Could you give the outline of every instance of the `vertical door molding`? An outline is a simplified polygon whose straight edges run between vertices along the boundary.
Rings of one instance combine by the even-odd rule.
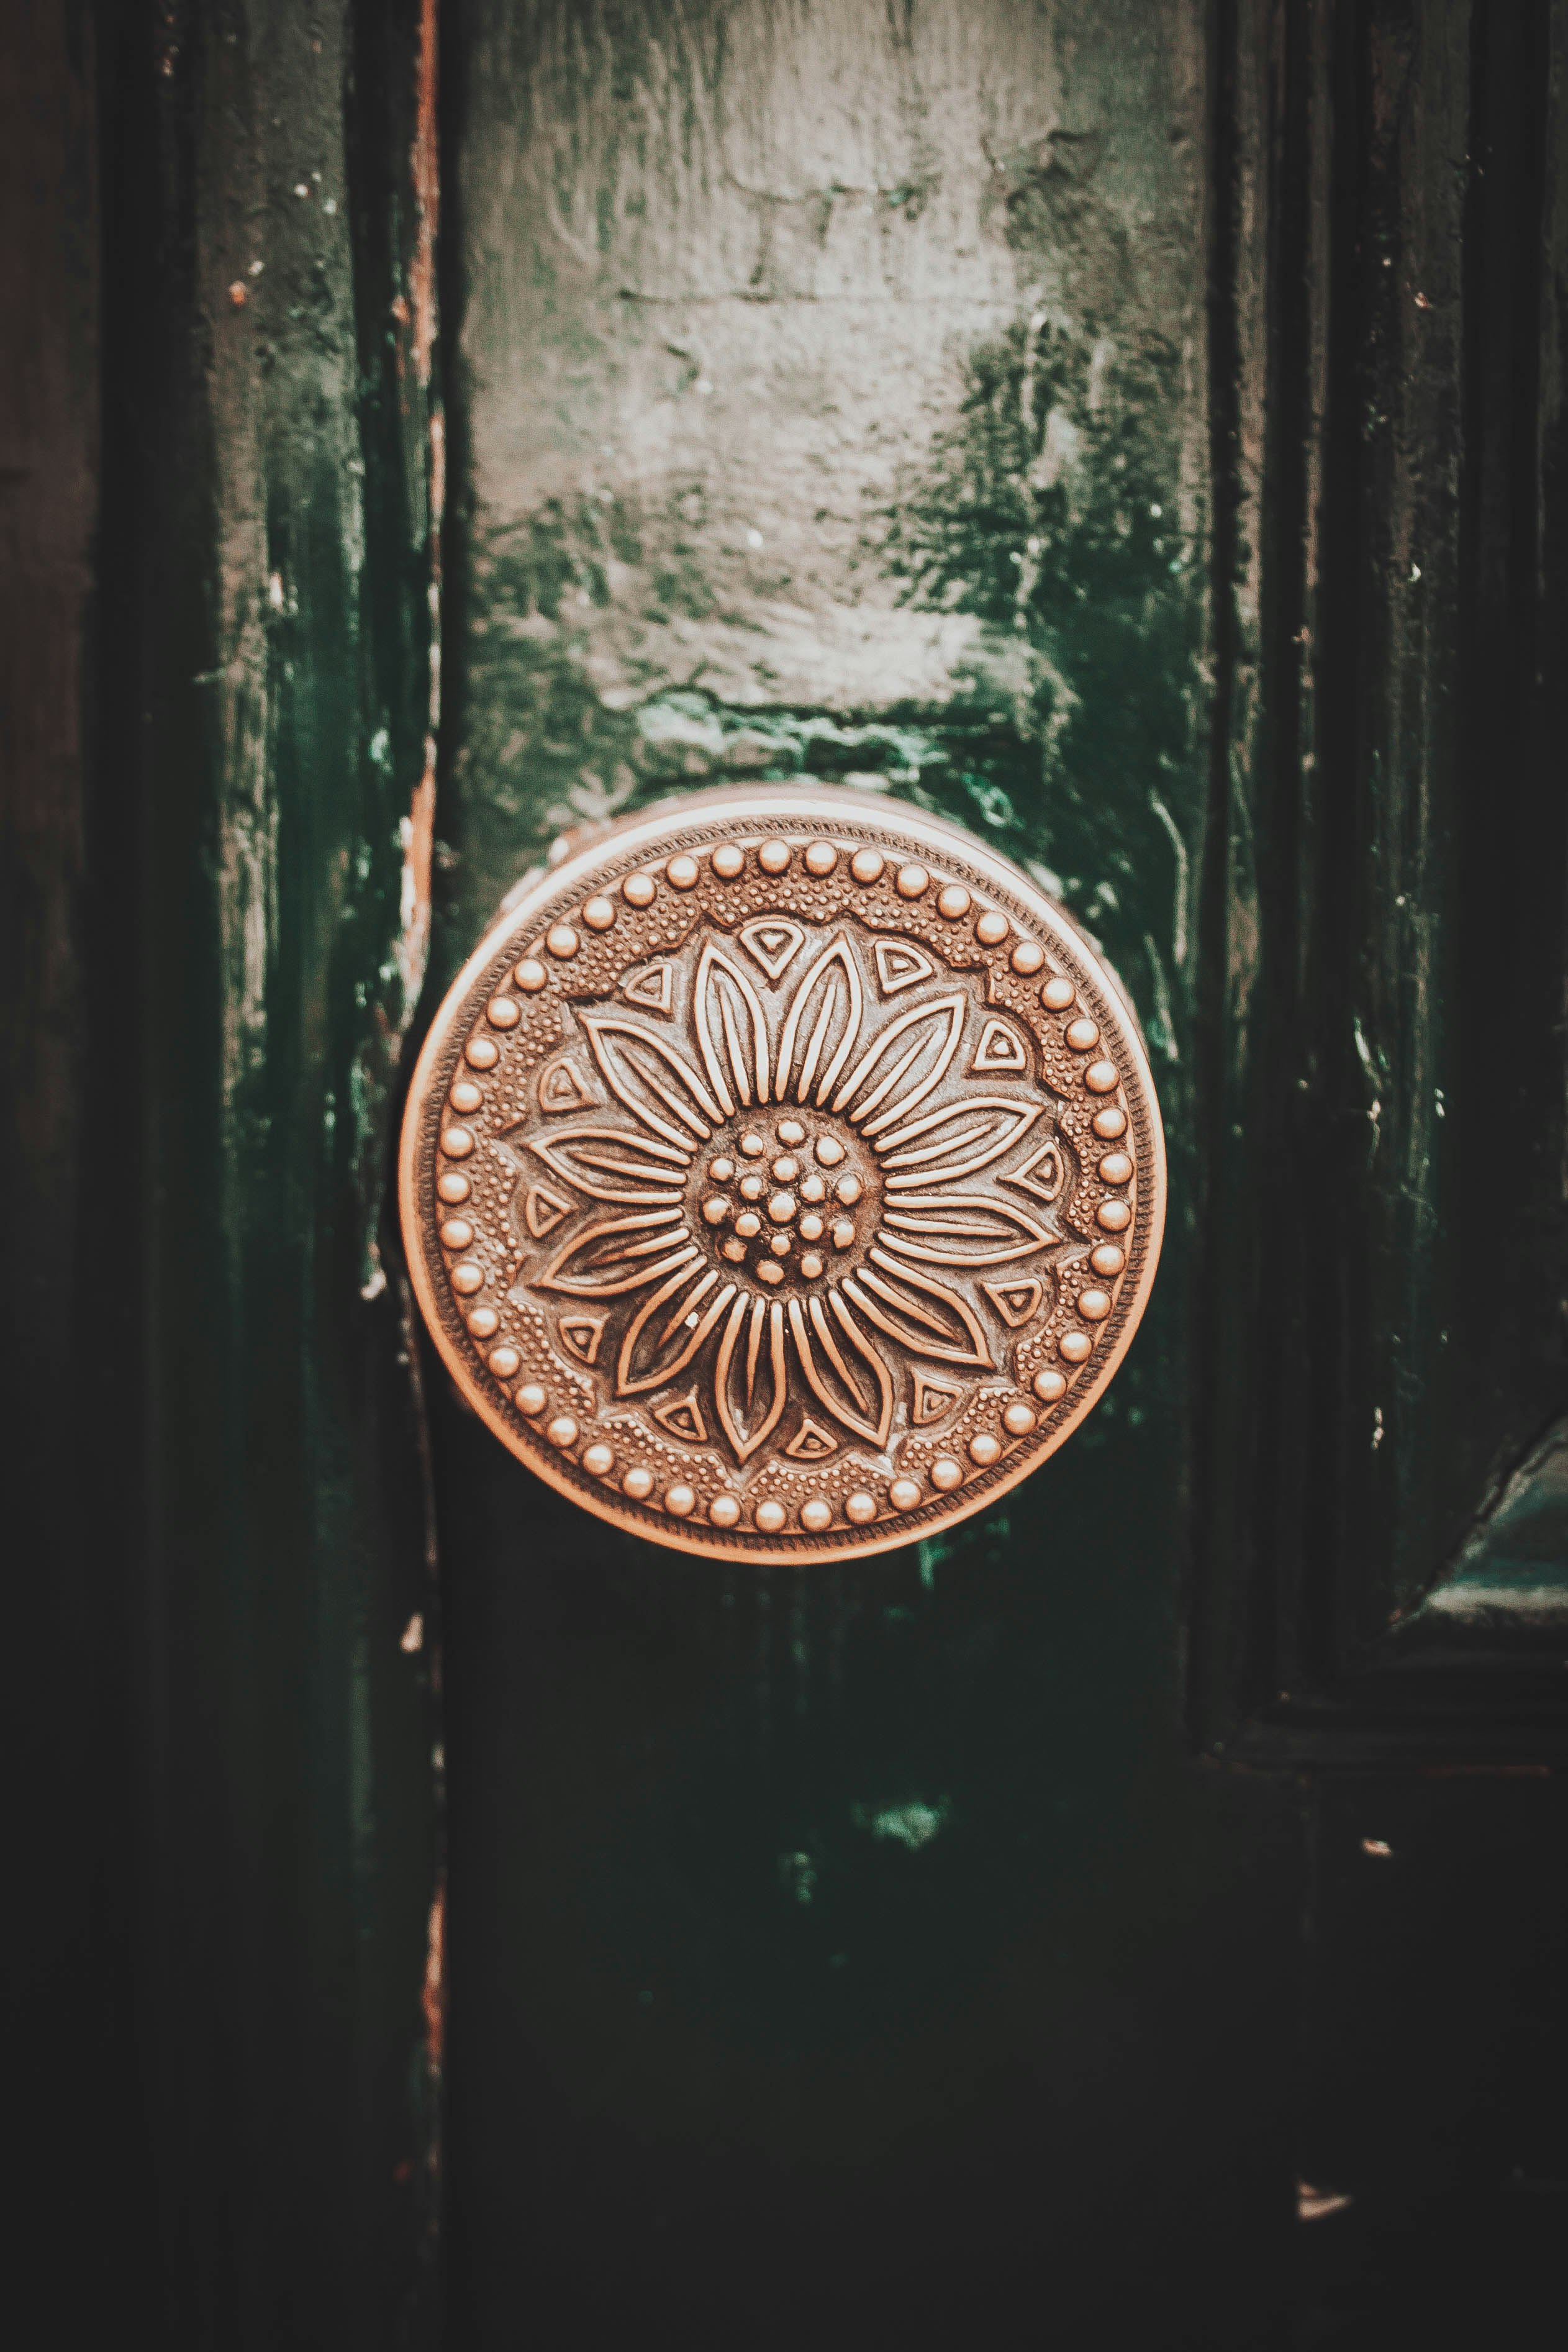
[[[99,1228],[111,1232],[131,1344],[97,1394],[143,1490],[117,1531],[138,1640],[127,1660],[139,1759],[133,1869],[148,2127],[169,2343],[388,2345],[434,2339],[441,1906],[434,1569],[418,1365],[392,1254],[382,1256],[389,1130],[429,938],[442,463],[434,350],[434,0],[367,9],[221,1],[113,13],[105,68],[106,479],[103,564],[102,871],[112,877],[94,1013],[115,1124],[89,1171]]]
[[[1536,1567],[1477,1584],[1476,1547],[1568,1406],[1562,1326],[1564,890],[1562,405],[1563,9],[1320,0],[1302,9],[1239,5],[1217,12],[1215,336],[1219,586],[1229,601],[1225,728],[1205,899],[1212,1008],[1209,1368],[1197,1443],[1207,1507],[1199,1540],[1193,1688],[1199,1735],[1212,1746],[1267,1755],[1534,1748],[1555,1736],[1568,1586],[1568,1519],[1549,1538],[1532,1517]]]

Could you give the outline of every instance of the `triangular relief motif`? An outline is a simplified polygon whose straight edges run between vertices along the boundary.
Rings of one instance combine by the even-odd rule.
[[[930,957],[918,948],[904,940],[880,939],[874,943],[873,953],[880,984],[884,996],[892,996],[935,974],[936,968]]]
[[[606,1318],[578,1313],[560,1317],[557,1329],[563,1348],[579,1361],[591,1367],[596,1363]]]
[[[562,1113],[590,1106],[595,1098],[577,1069],[570,1052],[558,1055],[542,1067],[538,1083],[538,1097],[541,1110],[549,1114]]]
[[[800,1430],[783,1449],[787,1456],[797,1461],[812,1462],[823,1460],[838,1450],[838,1439],[808,1414],[803,1419]]]
[[[801,926],[784,918],[768,917],[755,919],[741,926],[737,935],[742,944],[766,974],[770,982],[778,982],[801,948],[806,935]]]
[[[651,1407],[653,1418],[674,1436],[689,1443],[703,1444],[707,1442],[708,1434],[701,1410],[695,1386],[680,1397]]]
[[[661,961],[643,969],[622,982],[621,992],[627,1001],[642,1009],[668,1017],[673,1011],[674,973],[673,964],[667,961]]]
[[[1062,1192],[1066,1177],[1066,1168],[1061,1150],[1053,1140],[1042,1145],[1013,1172],[998,1179],[1003,1184],[1026,1192],[1047,1204],[1056,1202]]]
[[[542,1239],[554,1230],[571,1213],[572,1204],[545,1184],[537,1183],[530,1186],[525,1198],[524,1217],[529,1234],[536,1240]]]
[[[990,1018],[985,1024],[970,1069],[971,1073],[1021,1073],[1029,1067],[1029,1057],[1021,1037],[1009,1024],[997,1018]]]
[[[913,1373],[913,1391],[911,1406],[911,1422],[915,1427],[925,1427],[943,1418],[958,1401],[958,1391],[931,1381],[915,1370]]]
[[[1045,1284],[1040,1277],[1027,1277],[1006,1282],[983,1282],[981,1286],[1006,1324],[1012,1328],[1021,1328],[1038,1314],[1045,1295]]]

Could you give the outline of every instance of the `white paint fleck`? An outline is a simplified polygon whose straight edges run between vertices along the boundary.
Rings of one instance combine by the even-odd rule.
[[[1314,2186],[1303,2180],[1297,2180],[1297,2212],[1299,2221],[1305,2222],[1322,2219],[1350,2207],[1354,2200],[1349,2194]]]
[[[1040,490],[1049,490],[1079,466],[1082,441],[1079,429],[1063,409],[1054,406],[1048,413],[1040,453],[1030,471],[1031,483]]]
[[[1160,1048],[1168,1061],[1174,1065],[1179,1061],[1179,1047],[1176,1036],[1170,989],[1155,941],[1150,934],[1145,933],[1144,942],[1149,965],[1155,1003],[1154,1013],[1148,1024],[1148,1041]]]
[[[951,1812],[950,1800],[941,1797],[933,1805],[915,1799],[901,1804],[878,1808],[859,1802],[851,1809],[855,1826],[867,1829],[877,1841],[899,1843],[913,1853],[931,1843],[946,1824]]]
[[[1179,971],[1186,963],[1188,941],[1188,904],[1190,883],[1190,863],[1186,845],[1176,822],[1157,790],[1150,788],[1150,805],[1170,839],[1176,869],[1172,947],[1173,966]]]
[[[1357,1055],[1365,1076],[1375,1088],[1380,1083],[1375,1065],[1358,1014],[1354,1018],[1353,1030]],[[1380,1130],[1381,1100],[1379,1095],[1375,1092],[1365,1115],[1374,1129],[1373,1149],[1375,1152]]]

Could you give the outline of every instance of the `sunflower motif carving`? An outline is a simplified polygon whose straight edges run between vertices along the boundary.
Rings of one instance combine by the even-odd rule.
[[[455,986],[421,1064],[405,1131],[402,1202],[417,1287],[444,1352],[512,1447],[594,1508],[697,1549],[866,1550],[973,1507],[1058,1443],[1113,1369],[1145,1292],[1158,1240],[1159,1128],[1134,1032],[1066,926],[1040,940],[975,889],[975,854],[959,835],[884,807],[844,827],[845,794],[804,838],[766,833],[738,793],[697,853],[615,835],[519,908]]]
[[[898,1399],[895,1368],[905,1357],[977,1374],[996,1370],[991,1307],[978,1284],[994,1269],[1048,1258],[1069,1243],[1049,1205],[1009,1201],[985,1180],[1051,1117],[1047,1097],[967,1077],[987,1023],[973,981],[933,988],[885,1001],[886,940],[863,942],[841,926],[769,983],[765,964],[755,982],[727,940],[706,932],[688,947],[689,995],[684,1037],[622,1009],[582,1008],[575,1021],[609,1113],[556,1127],[541,1115],[507,1139],[524,1169],[530,1159],[579,1205],[524,1279],[534,1295],[604,1302],[612,1337],[599,1351],[606,1389],[616,1400],[647,1396],[694,1374],[706,1421],[743,1465],[771,1441],[792,1412],[885,1452]]]

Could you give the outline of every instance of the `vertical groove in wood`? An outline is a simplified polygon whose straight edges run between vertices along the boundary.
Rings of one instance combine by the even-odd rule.
[[[120,1662],[125,1634],[114,1517],[104,1502],[115,1451],[99,1441],[101,1396],[124,1372],[116,1296],[100,1288],[103,1194],[85,1178],[84,1141],[94,1130],[93,824],[91,789],[99,713],[94,677],[100,626],[95,565],[100,515],[99,11],[79,0],[37,0],[0,12],[0,313],[6,325],[0,387],[0,1294],[5,1319],[0,1384],[7,1669],[3,1720],[8,1908],[0,1971],[8,2021],[7,2116],[16,2170],[6,2196],[13,2241],[47,2294],[52,2329],[63,2340],[89,2340],[99,2305],[82,2253],[82,2212],[92,2213],[95,2252],[133,2305],[150,2286],[125,1950],[127,1805]]]
[[[385,1170],[401,1044],[422,982],[429,933],[440,480],[434,294],[433,6],[305,9],[287,0],[222,0],[214,7],[128,8],[113,21],[106,379],[114,409],[105,535],[105,842],[119,847],[118,979],[136,1079],[117,1086],[120,1251],[141,1293],[124,1381],[148,1501],[125,1565],[134,1582],[140,1994],[167,2340],[382,2346],[433,2337],[441,1985],[426,1980],[439,1885],[435,1633],[423,1425],[398,1289],[382,1259]]]
[[[1552,772],[1561,726],[1560,664],[1541,663],[1563,528],[1544,496],[1552,341],[1555,5],[1500,12],[1392,0],[1319,0],[1312,7],[1220,11],[1230,64],[1235,245],[1217,257],[1239,372],[1230,496],[1260,523],[1234,563],[1227,910],[1208,950],[1236,970],[1235,940],[1247,941],[1248,994],[1227,998],[1210,1125],[1218,1168],[1235,1167],[1227,1246],[1255,1253],[1256,1283],[1219,1321],[1206,1432],[1217,1505],[1194,1599],[1214,1638],[1195,1701],[1210,1738],[1357,1719],[1439,1740],[1448,1705],[1483,1723],[1490,1701],[1364,1681],[1500,1481],[1565,1401],[1560,1300],[1567,1237],[1561,1181],[1563,803]]]
[[[1354,620],[1354,730],[1347,824],[1354,846],[1360,968],[1345,991],[1336,1107],[1345,1140],[1334,1172],[1342,1202],[1361,1211],[1341,1223],[1350,1349],[1341,1410],[1347,1470],[1340,1537],[1347,1633],[1371,1638],[1435,1567],[1442,1540],[1443,1454],[1463,1433],[1441,1402],[1452,1318],[1453,1153],[1439,1106],[1455,1089],[1450,1040],[1460,881],[1455,857],[1458,700],[1467,650],[1459,642],[1463,436],[1464,221],[1470,105],[1469,7],[1414,9],[1392,5],[1369,10],[1359,64],[1361,198],[1354,254],[1360,348],[1344,361],[1359,379],[1364,496],[1343,520],[1342,589]],[[1368,1519],[1382,1535],[1375,1546],[1358,1539]],[[1317,919],[1332,925],[1337,911],[1323,902]]]

